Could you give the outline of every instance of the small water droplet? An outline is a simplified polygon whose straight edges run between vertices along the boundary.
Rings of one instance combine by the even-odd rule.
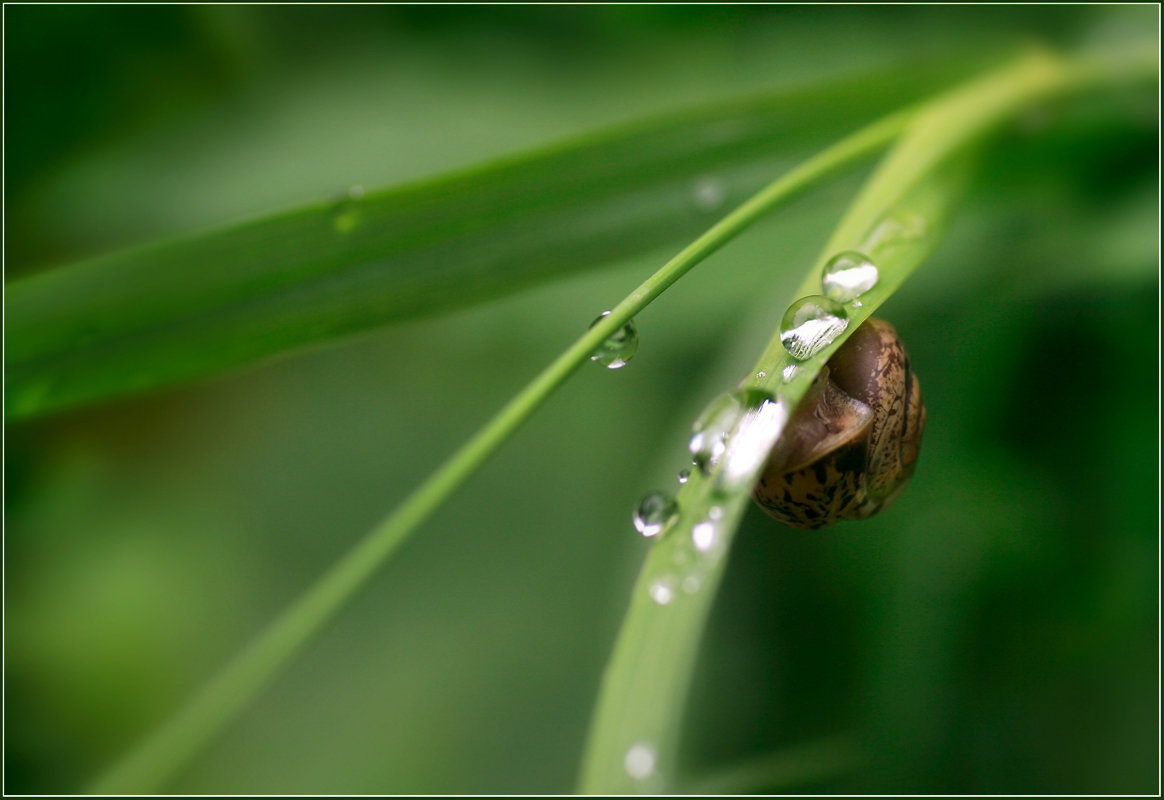
[[[794,364],[789,364],[782,369],[782,379],[784,383],[791,383],[799,374],[801,370],[801,366]]]
[[[680,485],[684,485],[688,482],[690,474],[690,469],[682,469],[678,474],[678,481]]]
[[[683,592],[689,595],[695,594],[700,588],[702,584],[702,580],[699,576],[692,574],[693,575],[688,575],[683,578],[680,585]]]
[[[717,521],[723,518],[724,512],[723,508],[717,505],[711,507],[708,512],[708,516],[710,520]]]
[[[333,208],[333,226],[337,233],[347,233],[354,229],[359,223],[361,216],[360,204],[364,196],[365,192],[362,186],[354,185],[336,199]]]
[[[716,525],[709,521],[705,521],[695,525],[692,531],[692,541],[696,548],[701,551],[707,551],[715,544],[717,533]]]
[[[728,437],[739,413],[739,402],[732,394],[726,393],[717,397],[708,404],[697,419],[693,426],[693,435],[689,442],[689,449],[693,457],[693,463],[705,474],[709,473],[726,449]]]
[[[766,372],[761,370],[756,373],[756,379],[761,380],[765,378],[767,373]]]
[[[781,327],[781,339],[786,349],[797,360],[802,361],[812,357],[830,345],[841,332],[849,325],[844,309],[839,303],[822,296],[808,296],[795,301],[785,312]]]
[[[627,751],[624,758],[624,768],[630,777],[637,780],[643,780],[652,776],[655,771],[657,759],[655,750],[649,743],[639,742],[631,746]]]
[[[722,181],[712,177],[704,176],[696,180],[692,189],[692,197],[697,210],[710,213],[717,210],[722,206],[726,197],[726,189]]]
[[[927,233],[927,224],[923,216],[911,211],[898,211],[885,218],[878,223],[862,245],[865,252],[871,252],[908,243],[924,237]]]
[[[875,286],[879,278],[878,269],[868,257],[855,251],[846,251],[833,256],[823,268],[821,281],[824,295],[832,300],[843,303],[855,300]]]
[[[650,537],[656,536],[666,528],[678,515],[679,508],[677,502],[667,495],[657,491],[649,493],[643,497],[634,514],[634,526],[643,536]]]
[[[673,580],[665,577],[655,581],[649,586],[648,592],[653,601],[660,605],[668,605],[674,598],[675,593]]]
[[[590,357],[591,361],[596,361],[611,369],[618,369],[626,365],[637,351],[638,341],[637,331],[633,320],[629,320],[598,347]],[[606,310],[588,326],[592,328],[612,312]]]

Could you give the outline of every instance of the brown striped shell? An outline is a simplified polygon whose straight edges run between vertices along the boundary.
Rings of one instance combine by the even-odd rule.
[[[773,447],[764,471],[753,492],[756,501],[772,518],[801,529],[820,529],[843,519],[863,519],[890,505],[903,490],[915,468],[926,415],[919,384],[896,330],[886,321],[870,318],[837,350],[792,415],[779,442]]]

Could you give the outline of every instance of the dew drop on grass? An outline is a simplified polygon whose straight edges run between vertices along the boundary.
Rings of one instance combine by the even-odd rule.
[[[913,211],[897,211],[880,221],[875,227],[863,246],[868,251],[905,244],[923,238],[927,233],[928,228],[925,218]]]
[[[689,449],[692,455],[694,464],[705,474],[709,473],[726,449],[728,436],[738,414],[738,403],[731,394],[725,393],[712,400],[700,414],[693,426],[693,434],[689,442]]]
[[[833,256],[823,268],[821,282],[824,296],[839,303],[845,303],[855,300],[875,286],[879,278],[878,269],[868,257],[855,251],[846,251]]]
[[[627,751],[624,757],[623,766],[628,775],[635,780],[643,780],[652,776],[655,771],[657,759],[654,747],[645,742],[638,742],[631,746]]]
[[[589,359],[600,363],[610,369],[618,369],[626,365],[637,351],[638,341],[637,331],[634,323],[631,319],[601,344],[591,355]],[[592,328],[612,312],[606,310],[588,326]]]
[[[705,552],[709,550],[715,545],[718,533],[716,524],[709,520],[696,524],[692,530],[692,541],[697,550]]]
[[[677,501],[664,493],[655,491],[649,493],[643,497],[634,514],[634,526],[644,537],[654,537],[663,531],[678,515],[679,507]]]
[[[783,432],[790,414],[787,402],[783,399],[759,392],[750,392],[743,399],[741,412],[731,436],[731,444],[725,464],[716,477],[716,490],[732,492],[749,487],[765,463],[772,448]],[[712,520],[718,520],[723,510],[715,505],[708,514]]]
[[[333,210],[333,226],[337,233],[347,233],[354,229],[360,221],[361,213],[360,205],[365,193],[362,186],[353,185],[336,200]]]
[[[675,594],[674,579],[667,577],[663,577],[651,583],[648,589],[648,592],[653,601],[659,605],[668,605],[674,598]]]
[[[782,369],[782,381],[787,384],[792,382],[797,377],[801,371],[801,366],[794,364],[789,364]]]
[[[773,411],[772,404],[777,402],[768,392],[757,388],[742,388],[715,398],[702,412],[692,428],[694,432],[689,444],[695,465],[705,474],[709,474],[729,449],[729,442],[744,428],[752,429],[758,422],[765,422]],[[733,461],[744,456],[734,454]]]
[[[848,322],[844,309],[839,303],[823,296],[808,296],[795,301],[785,312],[781,326],[781,340],[788,352],[799,361],[809,359],[827,347],[846,329]]]
[[[690,469],[682,469],[678,474],[678,481],[680,485],[684,485],[688,482],[690,475]]]
[[[726,197],[726,190],[722,181],[712,177],[704,176],[696,180],[692,188],[692,198],[697,209],[709,213],[718,210],[723,204]]]

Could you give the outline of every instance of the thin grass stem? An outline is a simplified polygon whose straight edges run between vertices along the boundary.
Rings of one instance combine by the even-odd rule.
[[[687,272],[778,205],[887,145],[907,127],[912,111],[901,111],[875,122],[819,153],[754,195],[667,262],[557,358],[394,510],[312,585],[207,686],[128,755],[89,787],[89,792],[105,794],[152,792],[165,783],[241,710],[326,622],[353,596],[427,518],[526,421],[543,402],[610,336]]]

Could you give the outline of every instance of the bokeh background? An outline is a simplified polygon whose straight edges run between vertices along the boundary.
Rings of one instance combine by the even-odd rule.
[[[684,736],[685,764],[698,777],[744,759],[842,735],[863,755],[858,766],[782,788],[809,792],[1156,793],[1159,738],[1158,109],[1154,85],[1040,109],[1003,135],[938,251],[882,311],[904,334],[927,400],[930,421],[912,488],[879,518],[818,533],[793,532],[749,514],[706,637]],[[1156,36],[1157,7],[498,7],[5,6],[5,279],[116,248],[329,198],[353,184],[381,188],[652,113],[934,58],[986,60],[1034,40],[1068,48]],[[410,322],[199,383],[5,427],[5,791],[74,792],[160,722],[587,325],[676,249],[669,246],[461,312]],[[727,246],[639,317],[640,353],[624,371],[582,370],[446,505],[290,668],[167,788],[182,793],[488,793],[571,792],[600,675],[647,544],[633,533],[629,513],[645,490],[674,486],[690,422],[705,402],[739,379],[772,333],[790,293],[859,185],[860,174],[830,182]]]

